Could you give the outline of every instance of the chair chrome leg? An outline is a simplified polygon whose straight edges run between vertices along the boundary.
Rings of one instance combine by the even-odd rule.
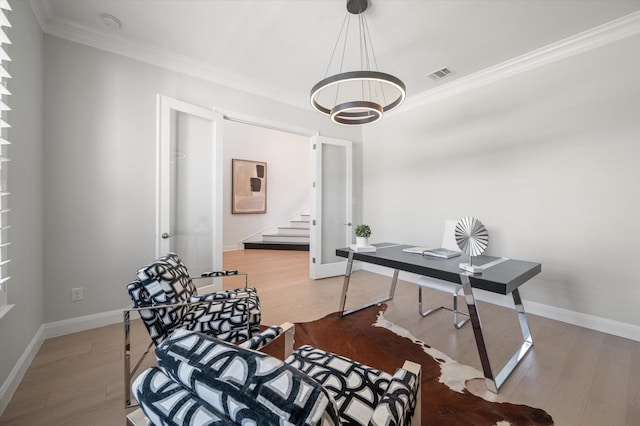
[[[455,328],[459,329],[469,320],[469,316],[467,313],[459,311],[457,308],[457,295],[453,293],[453,309],[446,306],[441,306],[435,307],[427,311],[423,311],[422,304],[422,287],[418,286],[419,291],[418,298],[418,310],[421,316],[425,317],[439,310],[444,309],[449,311],[453,313],[453,323]],[[458,315],[462,315],[468,317],[461,321],[458,321]]]
[[[453,293],[453,318],[454,328],[459,329],[470,319],[469,314],[459,311],[457,305],[458,307],[457,298],[457,294]],[[458,316],[459,314],[468,317],[459,322],[458,320]]]
[[[125,408],[130,408],[138,405],[137,402],[132,402],[131,387],[132,376],[135,374],[154,344],[153,341],[149,344],[146,350],[138,360],[132,370],[131,367],[131,354],[132,356],[130,337],[131,332],[130,327],[130,311],[125,309],[123,313],[124,335],[124,396]]]
[[[438,311],[442,309],[448,309],[444,306],[439,306],[423,312],[422,307],[422,287],[418,286],[419,291],[418,298],[418,311],[422,317],[425,317],[429,315],[434,312]]]

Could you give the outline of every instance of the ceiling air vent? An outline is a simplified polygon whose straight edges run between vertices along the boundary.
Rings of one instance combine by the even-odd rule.
[[[439,69],[428,74],[426,75],[433,80],[439,80],[448,76],[455,73],[454,72],[454,71],[446,67],[442,67],[444,68]]]

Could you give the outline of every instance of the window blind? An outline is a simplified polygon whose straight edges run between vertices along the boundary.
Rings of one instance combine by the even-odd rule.
[[[10,143],[8,138],[8,134],[10,126],[8,116],[10,109],[8,100],[11,94],[8,89],[8,81],[11,77],[8,72],[7,63],[11,61],[7,53],[7,47],[11,42],[7,35],[6,30],[11,27],[7,12],[12,10],[7,0],[0,0],[0,313],[7,305],[7,282],[10,278],[7,264],[10,262],[8,248],[10,244],[9,239],[9,209],[8,170],[9,157],[8,152]]]

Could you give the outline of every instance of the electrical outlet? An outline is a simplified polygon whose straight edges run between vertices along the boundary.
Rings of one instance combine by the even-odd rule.
[[[71,291],[71,300],[72,302],[79,301],[83,300],[83,287],[80,287],[76,288],[72,288]]]

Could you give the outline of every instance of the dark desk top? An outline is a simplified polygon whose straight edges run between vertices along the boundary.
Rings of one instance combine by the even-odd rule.
[[[401,250],[413,246],[391,243],[374,244],[377,248],[377,252],[354,252],[353,259],[361,261],[456,283],[461,283],[460,276],[461,271],[459,264],[468,262],[468,256],[464,255],[448,259],[444,259],[405,252]],[[473,287],[505,295],[510,293],[524,283],[541,272],[541,264],[513,259],[509,259],[485,270],[480,274],[470,275],[470,282]],[[481,265],[501,258],[482,255],[473,258],[473,264]],[[341,257],[348,257],[351,250],[348,248],[336,249],[336,254]]]

